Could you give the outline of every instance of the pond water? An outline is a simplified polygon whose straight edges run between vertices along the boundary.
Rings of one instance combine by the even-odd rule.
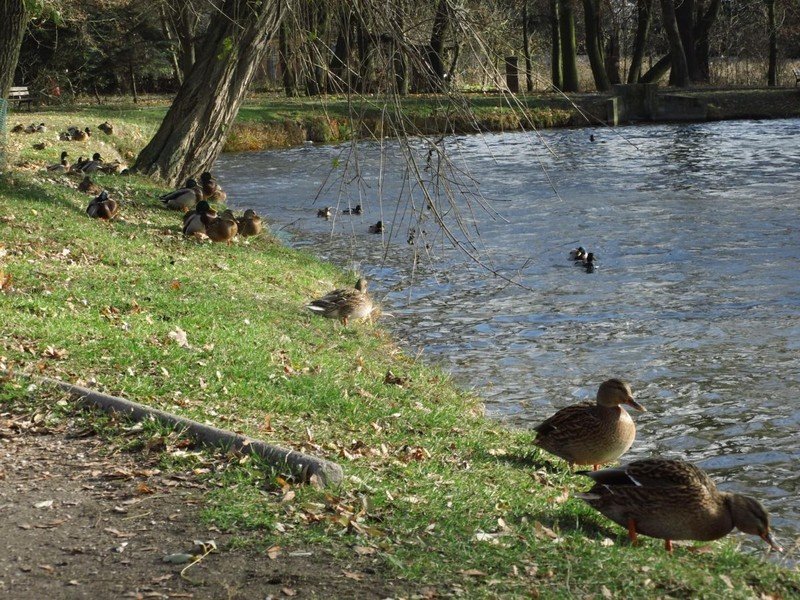
[[[395,318],[384,320],[412,353],[418,351],[448,369],[462,386],[475,387],[485,400],[488,413],[517,427],[532,426],[567,404],[592,398],[600,382],[615,375],[628,380],[648,412],[634,415],[640,433],[626,460],[654,455],[685,458],[710,471],[723,489],[753,494],[765,501],[785,542],[800,530],[800,222],[800,120],[627,127],[594,130],[596,141],[589,141],[589,129],[456,137],[443,140],[454,166],[437,180],[425,169],[426,190],[441,193],[435,204],[458,241],[474,245],[474,252],[497,276],[442,241],[431,221],[432,210],[423,211],[425,221],[417,227],[408,208],[409,194],[421,206],[423,186],[409,179],[398,142],[358,144],[357,171],[350,146],[316,147],[222,156],[216,169],[234,207],[258,209],[290,244],[366,274],[372,291]],[[590,275],[567,260],[568,250],[580,244],[598,256],[598,269]],[[317,208],[336,205],[339,213],[333,221],[315,218]],[[381,218],[388,227],[384,235],[369,235],[366,228]],[[359,203],[365,208],[362,216],[344,216],[341,209]],[[446,192],[458,199],[459,209],[447,205]],[[428,148],[419,146],[414,152],[424,162]],[[413,229],[416,243],[407,243]]]

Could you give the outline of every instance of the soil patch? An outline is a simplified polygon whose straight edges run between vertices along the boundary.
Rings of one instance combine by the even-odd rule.
[[[229,547],[232,536],[200,522],[205,485],[189,475],[161,472],[156,465],[156,455],[110,452],[105,442],[89,431],[77,431],[73,425],[55,429],[33,426],[28,416],[17,417],[0,413],[0,520],[0,596],[23,600],[96,598],[223,598],[227,599],[302,598],[401,598],[411,594],[408,584],[388,578],[373,557],[356,555],[346,561],[321,548],[282,548],[274,559],[258,549]],[[181,573],[188,565],[163,562],[166,555],[192,552],[195,540],[215,542],[219,549]]]

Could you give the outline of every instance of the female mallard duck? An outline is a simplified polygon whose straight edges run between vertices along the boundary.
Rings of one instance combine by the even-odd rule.
[[[672,551],[672,540],[716,540],[730,533],[734,527],[745,533],[759,536],[777,551],[782,551],[771,534],[768,513],[756,499],[736,493],[719,492],[714,483],[703,470],[685,461],[657,458],[636,461],[624,466],[592,472],[580,472],[594,480],[595,484],[588,492],[576,495],[608,518],[627,529],[632,543],[636,544],[638,534],[664,539],[666,551]]]
[[[239,236],[246,237],[257,236],[262,232],[263,226],[261,217],[256,214],[255,211],[251,209],[247,209],[241,218],[237,220]]]
[[[76,129],[72,135],[72,141],[87,141],[91,136],[91,130],[87,127],[83,130]]]
[[[106,221],[115,218],[120,210],[117,202],[109,198],[107,191],[103,190],[99,195],[90,202],[86,210],[87,214],[91,217],[101,219]]]
[[[537,436],[534,442],[535,445],[561,458],[570,464],[587,465],[591,464],[596,470],[600,464],[615,461],[629,449],[635,439],[636,429],[633,420],[621,405],[626,404],[640,411],[645,411],[645,408],[635,401],[629,384],[619,379],[614,378],[601,383],[596,396],[596,403],[586,402],[565,407],[536,427]]]
[[[582,261],[586,258],[587,254],[585,249],[581,246],[577,247],[569,252],[569,260],[578,261]]]
[[[49,165],[46,167],[48,171],[56,173],[66,173],[69,169],[69,164],[67,160],[68,155],[67,151],[62,151],[59,163]]]
[[[307,309],[318,313],[327,318],[340,319],[346,327],[349,319],[362,319],[370,317],[374,307],[373,303],[367,292],[367,281],[361,277],[356,283],[354,288],[337,289],[318,299],[314,300],[307,305]]]
[[[107,121],[106,121],[101,124],[98,127],[102,132],[108,135],[112,135],[114,130],[112,124],[111,124]]]
[[[218,184],[210,172],[206,171],[201,174],[200,183],[203,195],[203,199],[215,202],[225,202],[227,195]]]
[[[78,190],[82,192],[94,195],[101,194],[102,188],[91,180],[91,179],[87,174],[78,186]]]
[[[202,191],[194,179],[188,179],[184,187],[168,193],[164,194],[159,197],[160,201],[168,208],[185,212],[193,208],[199,201],[203,199]]]
[[[216,217],[216,213],[205,200],[200,200],[193,210],[188,212],[184,215],[182,232],[185,237],[193,236],[199,234],[205,235],[206,231],[206,227],[201,217],[204,215],[212,219]]]
[[[17,123],[11,130],[12,133],[21,133],[25,131],[25,126],[20,123]]]
[[[232,239],[237,235],[238,227],[235,218],[228,214],[228,210],[218,217],[213,217],[206,213],[200,215],[201,220],[205,228],[206,235],[214,242],[225,242],[230,245]]]

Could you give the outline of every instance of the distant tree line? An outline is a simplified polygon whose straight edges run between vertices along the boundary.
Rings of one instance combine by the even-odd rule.
[[[567,92],[583,88],[605,90],[612,84],[666,80],[672,85],[683,86],[714,81],[712,64],[749,63],[756,83],[777,84],[778,61],[800,56],[800,8],[788,0],[452,0],[305,0],[287,3],[276,36],[270,40],[263,61],[256,66],[255,80],[265,86],[281,88],[290,96],[346,92],[369,93],[393,89],[401,94],[439,91],[453,85],[488,88],[502,84],[497,76],[506,56],[518,56],[528,90],[552,85]],[[37,3],[24,0],[1,0],[0,33],[12,37],[20,34],[12,26],[19,18],[2,19],[2,12],[21,6],[27,13],[14,81],[47,92],[57,87],[62,93],[78,95],[173,93],[183,84],[205,42],[210,22],[221,17],[222,0],[152,0],[49,0]],[[580,78],[579,64],[589,63],[590,77]],[[0,49],[0,74],[4,54]]]

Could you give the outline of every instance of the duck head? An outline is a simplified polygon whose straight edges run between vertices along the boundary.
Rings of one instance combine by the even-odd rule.
[[[777,543],[771,532],[768,512],[759,501],[751,497],[739,494],[727,494],[726,503],[735,527],[745,533],[758,536],[769,544],[772,549],[781,552],[782,548]]]
[[[603,382],[598,389],[596,400],[598,405],[606,407],[615,407],[624,404],[628,405],[639,411],[645,412],[647,410],[633,398],[631,387],[627,382],[616,378],[612,378]]]
[[[367,283],[366,279],[362,278],[359,278],[355,285],[355,289],[363,293],[367,292]]]

